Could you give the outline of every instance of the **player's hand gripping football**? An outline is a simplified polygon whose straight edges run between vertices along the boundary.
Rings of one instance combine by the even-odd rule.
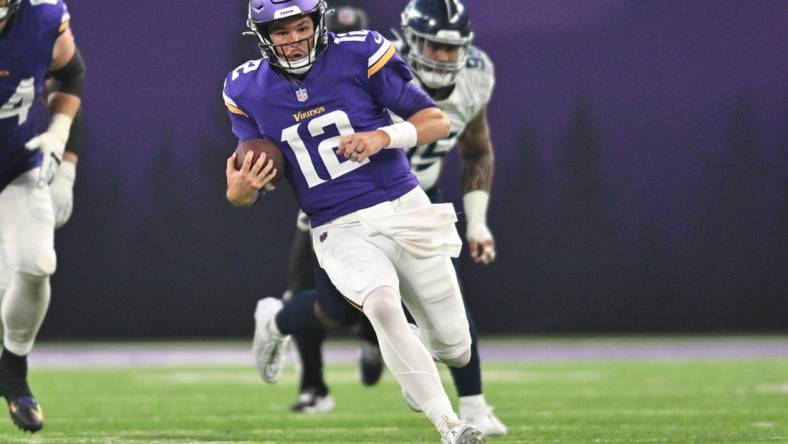
[[[273,162],[268,159],[265,153],[261,153],[256,162],[252,163],[254,152],[247,152],[240,170],[235,170],[235,159],[237,155],[235,153],[227,159],[226,169],[227,185],[227,199],[236,206],[249,206],[255,203],[259,197],[259,192],[275,178],[277,171],[273,166]]]
[[[362,162],[369,157],[377,153],[391,142],[388,134],[380,130],[375,131],[354,133],[350,135],[341,137],[336,153],[356,162]]]
[[[496,255],[495,242],[491,232],[487,226],[482,224],[474,224],[468,226],[466,232],[466,238],[469,244],[470,256],[475,263],[481,263],[485,265],[489,264],[495,261]]]

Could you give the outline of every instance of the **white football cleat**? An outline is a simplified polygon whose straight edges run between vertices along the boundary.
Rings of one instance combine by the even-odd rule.
[[[439,430],[441,434],[441,444],[479,444],[484,443],[485,439],[481,432],[473,426],[461,420],[459,422],[451,420],[444,416],[440,425]]]
[[[480,408],[464,408],[461,404],[459,411],[459,417],[463,420],[477,428],[484,436],[505,436],[508,432],[507,427],[494,415],[492,407],[485,405]]]
[[[260,300],[257,305],[255,313],[255,331],[253,343],[253,352],[258,370],[262,379],[268,383],[275,383],[280,379],[283,371],[286,348],[290,339],[290,335],[281,335],[273,324],[275,320],[275,316],[283,307],[282,300],[269,297]]]

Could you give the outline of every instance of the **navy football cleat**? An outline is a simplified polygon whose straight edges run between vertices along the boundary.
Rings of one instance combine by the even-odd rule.
[[[44,419],[42,409],[31,393],[27,381],[27,357],[14,354],[4,349],[0,355],[0,393],[6,400],[8,404],[10,417],[16,426],[25,431],[33,433],[42,429]]]
[[[29,432],[34,433],[42,429],[44,424],[44,416],[41,407],[35,399],[29,396],[26,396],[15,399],[9,403],[9,412],[12,420],[16,426],[22,430]]]

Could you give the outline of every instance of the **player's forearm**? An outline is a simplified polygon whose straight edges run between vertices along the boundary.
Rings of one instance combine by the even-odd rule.
[[[53,92],[50,96],[50,108],[53,116],[59,114],[66,116],[73,120],[75,117],[81,105],[81,100],[79,97],[69,94],[58,92]]]
[[[461,168],[461,180],[463,192],[466,193],[477,190],[489,192],[491,190],[494,168],[494,156],[492,150],[474,153],[475,155],[467,157],[462,157]]]
[[[416,145],[421,145],[429,143],[448,137],[450,130],[450,122],[443,113],[436,107],[432,107],[421,110],[410,117],[407,121],[414,125],[417,134]]]

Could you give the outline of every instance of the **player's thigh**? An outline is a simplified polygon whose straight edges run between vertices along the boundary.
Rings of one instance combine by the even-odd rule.
[[[397,245],[385,239],[370,239],[359,226],[344,225],[342,226],[322,226],[312,230],[313,247],[320,266],[324,269],[333,284],[349,302],[358,308],[362,306],[365,299],[375,289],[386,286],[399,289],[399,280],[391,258],[398,250]]]
[[[400,274],[400,285],[403,301],[419,327],[432,352],[440,358],[453,358],[462,354],[470,347],[471,341],[466,313],[455,270],[449,257],[437,256],[426,259],[403,255],[398,267]]]
[[[327,317],[329,321],[345,326],[354,324],[358,319],[361,314],[361,312],[345,299],[331,281],[327,273],[317,265],[314,274],[314,285],[317,295],[317,302],[320,307],[321,312]]]
[[[0,235],[7,265],[13,271],[21,271],[36,275],[48,275],[55,272],[56,260],[54,249],[54,226],[55,220],[49,188],[36,186],[38,169],[34,169],[18,177],[0,192]]]
[[[10,280],[10,271],[8,267],[5,259],[5,255],[2,242],[2,238],[0,236],[0,302],[2,301],[2,297],[5,290],[9,286]]]

